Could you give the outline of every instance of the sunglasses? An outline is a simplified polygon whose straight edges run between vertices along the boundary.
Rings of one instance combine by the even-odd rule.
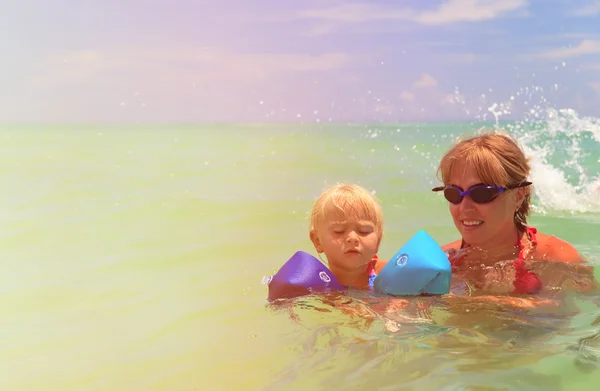
[[[435,192],[440,191],[444,191],[445,198],[452,204],[460,204],[465,196],[469,196],[475,203],[482,204],[488,203],[494,200],[497,196],[506,191],[531,185],[533,183],[526,181],[518,184],[505,187],[481,184],[475,185],[464,191],[460,188],[456,186],[442,186],[431,189]]]

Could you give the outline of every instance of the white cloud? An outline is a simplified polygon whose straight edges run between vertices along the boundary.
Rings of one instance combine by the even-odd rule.
[[[505,0],[501,1],[491,0],[449,0],[432,11],[421,11],[403,7],[395,7],[366,3],[348,3],[326,8],[305,10],[298,13],[298,17],[302,19],[311,19],[323,22],[331,22],[336,24],[327,24],[325,28],[320,25],[319,30],[329,32],[344,24],[374,21],[411,21],[426,25],[438,25],[462,22],[473,22],[489,20],[503,16],[511,12],[525,10],[529,0]]]
[[[548,51],[540,53],[533,55],[533,58],[539,58],[559,60],[574,57],[585,55],[594,54],[600,53],[600,40],[583,40],[577,45],[573,47],[567,48],[561,48]]]
[[[475,99],[471,103],[467,103],[467,98],[461,93],[457,91],[451,93],[442,89],[437,82],[434,86],[430,81],[428,89],[420,89],[416,86],[414,91],[405,90],[400,93],[397,103],[397,108],[394,112],[400,112],[412,119],[419,120],[428,120],[440,116],[446,118],[453,119],[464,118],[465,115],[472,117],[481,111],[479,99]],[[429,77],[421,77],[416,81],[430,80]],[[416,82],[413,84],[420,84]]]
[[[588,33],[564,33],[562,34],[553,34],[547,35],[533,36],[532,39],[539,41],[552,41],[556,42],[558,40],[576,40],[595,39],[600,36]]]
[[[458,92],[454,92],[456,93],[450,93],[444,94],[441,101],[442,105],[465,105],[465,96]]]
[[[571,15],[576,16],[594,16],[600,14],[600,0],[596,0],[585,6],[577,9],[571,12]]]
[[[417,21],[423,24],[435,25],[451,23],[468,21],[472,22],[477,21],[482,21],[494,19],[512,11],[522,10],[528,5],[528,0],[505,0],[501,1],[493,0],[451,0],[444,3],[436,10],[428,12],[424,12],[417,17]]]
[[[167,50],[163,51],[136,49],[81,51],[70,53],[52,59],[49,64],[49,69],[54,71],[46,74],[46,79],[51,82],[59,82],[69,80],[78,82],[86,80],[103,83],[115,72],[129,73],[136,77],[145,74],[165,81],[186,79],[191,80],[205,79],[206,80],[225,79],[231,82],[256,82],[276,74],[299,72],[315,72],[336,70],[344,67],[351,60],[348,54],[335,52],[313,55],[301,53],[237,53],[211,50],[207,48],[195,50]]]
[[[411,102],[415,100],[415,94],[409,91],[405,91],[407,90],[400,92],[400,99],[404,101]]]
[[[355,3],[351,4],[347,3],[331,7],[318,9],[306,10],[300,12],[298,17],[309,19],[317,19],[342,22],[351,23],[356,22],[386,20],[408,20],[414,18],[416,15],[414,11],[404,8],[397,8],[385,7],[374,4],[366,3]]]
[[[413,84],[414,87],[419,88],[423,88],[436,87],[438,84],[437,80],[430,75],[426,73],[423,73],[420,78],[416,80]]]
[[[582,66],[582,69],[586,70],[590,70],[594,71],[596,70],[600,70],[600,62],[595,62],[597,63],[593,63]]]

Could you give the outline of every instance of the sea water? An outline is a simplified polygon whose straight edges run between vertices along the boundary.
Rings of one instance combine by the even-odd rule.
[[[299,248],[316,255],[309,239],[307,213],[321,190],[338,182],[360,183],[381,200],[385,217],[385,236],[378,256],[389,259],[417,230],[424,229],[442,244],[459,238],[442,195],[429,191],[439,183],[435,173],[440,158],[458,136],[475,134],[482,128],[502,127],[519,139],[531,160],[535,196],[531,225],[570,242],[594,265],[600,264],[600,155],[600,122],[569,111],[557,111],[545,121],[470,123],[336,123],[169,125],[4,125],[0,130],[0,234],[3,271],[0,278],[1,351],[0,358],[0,388],[4,390],[434,390],[597,390],[600,374],[595,358],[600,346],[593,338],[599,326],[593,324],[600,312],[593,298],[573,294],[562,308],[509,310],[493,304],[456,303],[454,313],[443,306],[418,307],[387,315],[377,312],[373,298],[351,295],[340,305],[310,295],[281,305],[269,305],[263,277],[273,274]],[[422,316],[428,322],[411,321]]]

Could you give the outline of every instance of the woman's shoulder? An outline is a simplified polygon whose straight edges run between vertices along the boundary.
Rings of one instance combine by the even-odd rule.
[[[549,261],[555,262],[576,263],[584,263],[585,259],[577,250],[575,247],[566,241],[555,236],[548,235],[538,232],[536,235],[537,242],[536,257],[540,257]]]

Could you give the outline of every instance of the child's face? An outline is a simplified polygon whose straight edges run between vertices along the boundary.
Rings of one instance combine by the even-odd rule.
[[[380,238],[373,221],[361,220],[353,216],[347,216],[333,205],[330,205],[325,208],[325,212],[321,222],[310,235],[317,251],[325,253],[330,267],[334,266],[335,268],[350,271],[365,267],[377,252],[380,244]]]

